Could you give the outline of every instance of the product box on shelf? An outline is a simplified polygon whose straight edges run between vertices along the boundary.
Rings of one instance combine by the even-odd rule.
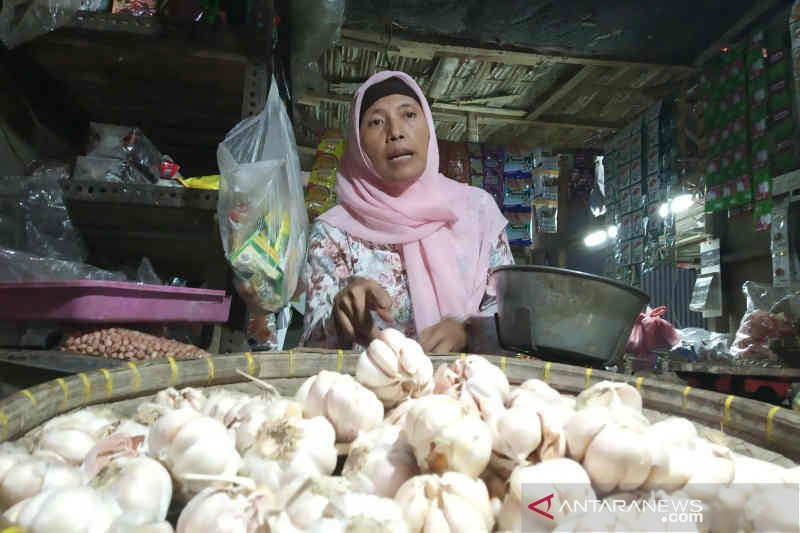
[[[631,242],[631,264],[641,264],[644,260],[644,239],[640,237],[635,239]]]

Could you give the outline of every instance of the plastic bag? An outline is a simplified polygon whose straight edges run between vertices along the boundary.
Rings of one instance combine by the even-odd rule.
[[[251,310],[275,312],[286,306],[295,291],[305,259],[308,219],[305,207],[299,161],[293,129],[273,78],[265,108],[257,115],[242,121],[233,128],[219,146],[217,154],[221,178],[217,212],[224,251],[234,271],[237,290]]]
[[[0,37],[7,48],[12,49],[21,44],[52,31],[73,19],[81,8],[82,0],[4,0],[0,12]]]
[[[728,347],[730,343],[730,336],[725,333],[712,332],[701,328],[686,328],[678,331],[681,340],[679,344],[673,347],[670,353],[673,358],[684,359],[690,362],[699,361],[725,361],[729,359]]]
[[[0,248],[0,282],[49,281],[84,280],[115,281],[127,281],[126,276],[121,273],[107,271],[90,265],[79,262],[43,257],[16,250],[5,248]]]
[[[640,314],[632,330],[626,349],[627,353],[640,356],[652,356],[654,350],[661,348],[672,348],[680,342],[680,336],[672,325],[661,317],[665,313],[667,308],[662,306],[655,309],[648,308],[645,312]]]
[[[800,349],[797,338],[800,333],[800,293],[794,292],[786,287],[777,287],[762,285],[747,281],[742,287],[747,300],[747,310],[741,321],[730,350],[731,355],[740,362],[759,361],[776,362],[789,359],[797,362]]]
[[[81,236],[72,224],[64,202],[59,180],[68,178],[69,174],[64,166],[55,164],[41,167],[30,177],[13,176],[0,179],[0,246],[29,253],[33,255],[80,262],[85,259],[87,252]]]

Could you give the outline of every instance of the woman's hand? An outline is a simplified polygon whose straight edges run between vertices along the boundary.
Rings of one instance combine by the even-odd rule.
[[[466,350],[468,337],[465,323],[454,319],[445,319],[421,332],[418,339],[423,349],[427,353],[436,353],[461,352]]]
[[[378,333],[378,329],[374,324],[370,311],[375,310],[381,318],[388,322],[392,321],[391,304],[391,299],[385,288],[375,281],[367,278],[356,277],[352,279],[349,285],[334,297],[333,308],[333,315],[340,346],[352,346],[354,341],[366,347]]]

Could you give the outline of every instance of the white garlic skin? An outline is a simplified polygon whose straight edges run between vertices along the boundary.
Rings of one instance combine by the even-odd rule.
[[[621,405],[635,410],[640,412],[642,408],[642,398],[638,391],[632,386],[626,383],[610,381],[606,380],[595,384],[578,394],[575,405],[575,410],[580,410],[591,406],[612,408]]]
[[[366,531],[380,533],[408,533],[409,529],[404,519],[402,509],[394,500],[373,495],[349,493],[332,499],[323,515],[323,519],[316,521],[308,531],[326,533],[344,533]]]
[[[286,510],[286,514],[292,525],[300,530],[307,530],[315,523],[322,518],[331,501],[354,491],[351,483],[347,478],[339,476],[321,476],[310,481],[307,487],[294,497]]]
[[[251,533],[249,511],[251,505],[246,496],[229,491],[206,488],[191,499],[181,512],[176,527],[176,533],[212,533],[216,532],[235,533]]]
[[[19,462],[7,470],[4,475],[0,476],[0,512],[7,509],[19,502],[32,497],[43,491],[61,488],[81,486],[85,481],[84,476],[79,469],[70,465],[49,460],[32,457]]]
[[[485,416],[491,411],[502,409],[506,404],[510,389],[509,381],[502,370],[481,356],[471,355],[462,360],[460,359],[448,364],[441,364],[434,374],[434,394],[444,394],[456,398],[469,405],[475,407]]]
[[[338,443],[351,443],[360,431],[367,431],[381,424],[384,414],[383,405],[374,393],[357,382],[352,376],[328,371],[322,371],[305,382],[296,395],[297,402],[304,397],[303,405],[304,415],[309,418],[323,416],[329,420],[335,429]]]
[[[401,427],[389,425],[384,425],[360,434],[352,444],[341,474],[350,480],[356,491],[390,498],[394,497],[399,487],[409,479],[420,473],[413,450],[401,433]]]
[[[415,340],[406,337],[397,330],[389,328],[381,331],[377,336],[360,355],[355,375],[357,381],[374,392],[387,410],[409,398],[414,398],[429,394],[433,391],[433,366],[429,358]]]
[[[563,500],[576,501],[595,500],[596,496],[587,473],[578,462],[566,458],[544,461],[535,465],[518,467],[510,476],[508,491],[503,501],[502,507],[497,516],[497,525],[500,530],[515,531],[521,531],[522,503],[522,485],[528,483],[535,483],[544,494],[553,493],[552,508],[560,510]],[[546,530],[550,530],[559,524],[544,517],[537,517],[538,525]]]
[[[336,466],[337,458],[334,429],[327,419],[320,417],[305,419],[287,417],[264,426],[255,442],[245,455],[238,474],[251,478],[260,486],[265,486],[277,493],[299,487],[305,480],[332,474]]]
[[[166,517],[172,497],[172,481],[169,473],[161,463],[149,457],[139,456],[135,457],[120,457],[113,460],[90,482],[91,486],[113,498],[124,513],[128,522],[142,525],[164,521]]]
[[[492,440],[490,429],[475,411],[460,401],[448,396],[440,395],[431,395],[418,399],[407,414],[404,427],[404,433],[408,442],[414,451],[417,462],[422,472],[443,473],[447,471],[456,471],[477,478],[486,467],[491,456]]]
[[[33,532],[84,533],[106,533],[114,522],[122,513],[114,500],[89,487],[84,486],[55,489],[41,492],[31,498],[19,502],[6,512],[4,518]]]
[[[456,472],[447,472],[442,475],[423,475],[412,478],[400,487],[394,499],[403,507],[405,519],[411,532],[435,531],[444,533],[465,531],[490,532],[494,525],[494,516],[487,489],[482,480],[472,478]]]

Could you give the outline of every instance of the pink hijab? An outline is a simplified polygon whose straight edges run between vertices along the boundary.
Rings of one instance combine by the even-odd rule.
[[[490,251],[507,222],[488,193],[480,189],[461,184],[439,173],[439,154],[434,123],[428,102],[417,83],[404,72],[384,71],[371,76],[358,90],[351,108],[350,133],[337,177],[336,190],[340,204],[323,214],[319,219],[359,239],[379,244],[401,244],[417,331],[421,331],[447,317],[462,318],[477,311],[486,289]],[[430,134],[426,166],[421,176],[400,193],[389,194],[385,183],[375,170],[360,144],[360,109],[363,96],[368,87],[392,77],[400,78],[417,94],[426,118]]]

